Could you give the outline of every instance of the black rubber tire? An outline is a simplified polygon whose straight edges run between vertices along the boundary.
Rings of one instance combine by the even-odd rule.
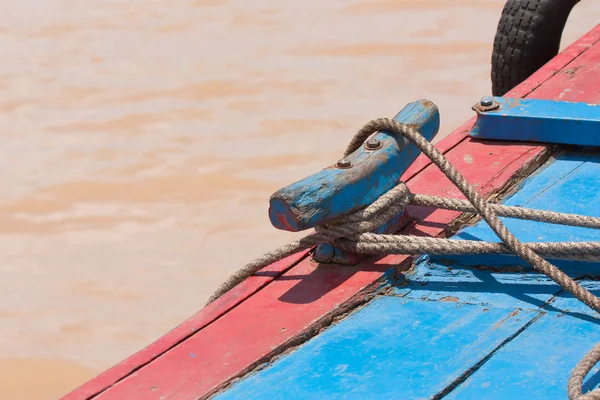
[[[492,57],[492,94],[496,96],[502,96],[527,78],[558,54],[562,33],[571,10],[580,0],[508,0],[505,5],[499,22],[494,42]]]

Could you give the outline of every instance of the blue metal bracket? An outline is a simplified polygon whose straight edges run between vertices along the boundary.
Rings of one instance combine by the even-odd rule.
[[[299,231],[326,224],[367,206],[396,185],[401,176],[421,153],[416,147],[405,139],[384,131],[376,133],[362,146],[343,160],[311,176],[277,191],[270,199],[269,218],[276,228],[291,231]],[[427,100],[420,100],[409,104],[396,115],[395,120],[412,125],[430,141],[439,130],[439,111],[433,103]],[[324,243],[318,247],[313,257],[316,261],[352,265],[358,263],[363,257],[342,251]],[[386,233],[399,229],[400,225],[407,222],[402,213],[377,230],[378,233]]]
[[[472,107],[478,114],[477,120],[470,134],[473,138],[486,139],[536,142],[587,146],[600,146],[600,105],[581,102],[572,102],[532,99],[519,99],[496,97],[484,97],[481,102]]]

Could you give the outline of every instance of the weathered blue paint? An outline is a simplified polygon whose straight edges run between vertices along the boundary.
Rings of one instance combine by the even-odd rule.
[[[277,191],[270,199],[269,219],[275,228],[293,231],[299,231],[326,223],[365,207],[396,185],[400,177],[419,155],[419,150],[405,139],[396,137],[386,132],[380,132],[373,136],[382,142],[382,148],[375,150],[368,150],[363,146],[347,157],[353,164],[352,168],[342,169],[331,166],[311,176]],[[400,122],[413,125],[428,139],[432,139],[439,130],[439,111],[431,101],[420,100],[407,105],[394,119]]]
[[[595,313],[563,291],[558,285],[514,259],[501,256],[490,256],[480,259],[481,264],[464,261],[470,257],[443,258],[424,256],[417,261],[414,271],[398,279],[394,290],[381,295],[366,306],[262,370],[243,379],[215,398],[221,400],[243,398],[270,399],[405,399],[428,398],[442,394],[447,398],[465,399],[476,398],[495,399],[566,398],[566,382],[572,369],[583,355],[600,339],[600,327]],[[567,153],[559,156],[521,185],[520,190],[503,203],[589,215],[600,215],[600,197],[596,184],[600,175],[600,156],[583,153]],[[600,231],[596,230],[503,219],[520,240],[600,240]],[[600,295],[600,282],[585,279],[600,277],[600,265],[596,263],[566,262],[565,269],[572,276],[582,278],[585,286]],[[484,221],[460,231],[456,239],[498,240]],[[600,382],[600,373],[596,367],[586,382],[587,390]]]
[[[471,132],[472,137],[484,139],[509,140],[589,146],[600,146],[600,105],[580,102],[572,102],[532,99],[518,99],[493,97],[500,107],[496,110],[484,111],[478,110],[476,105],[474,109],[478,115],[477,121]]]
[[[578,300],[563,292],[543,308],[540,318],[520,334],[500,348],[482,367],[447,397],[451,399],[469,399],[483,398],[491,400],[496,399],[566,399],[566,388],[569,375],[578,362],[596,343],[600,342],[600,325],[596,314]],[[599,367],[595,367],[590,373],[584,385],[584,391],[588,391],[597,386],[600,381]],[[600,283],[587,281],[583,284],[596,295],[600,295]]]

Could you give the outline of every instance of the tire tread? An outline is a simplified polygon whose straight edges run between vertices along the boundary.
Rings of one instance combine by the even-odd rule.
[[[492,95],[501,96],[526,79],[550,60],[558,53],[561,35],[571,10],[578,1],[574,0],[508,0],[505,5],[499,22],[494,42],[491,60],[492,64]]]

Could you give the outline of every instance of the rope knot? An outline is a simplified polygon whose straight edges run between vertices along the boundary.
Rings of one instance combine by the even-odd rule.
[[[374,202],[365,208],[348,215],[329,224],[317,226],[315,229],[322,243],[326,242],[338,248],[347,247],[348,242],[359,242],[362,234],[366,234],[375,230],[389,221],[396,215],[401,212],[410,201],[412,194],[404,182],[400,181],[396,186],[381,196]]]

